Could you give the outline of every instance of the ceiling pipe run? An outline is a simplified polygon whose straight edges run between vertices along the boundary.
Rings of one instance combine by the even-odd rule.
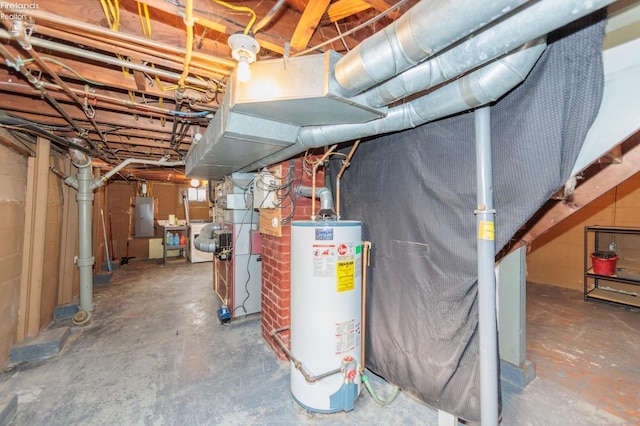
[[[23,75],[31,85],[39,91],[39,92],[49,103],[74,129],[79,135],[86,135],[87,131],[80,126],[62,107],[50,93],[41,85],[39,80],[25,67],[23,63],[13,56],[4,46],[0,44],[0,55],[5,58],[5,62]],[[5,32],[3,33],[9,34],[5,31],[0,29],[0,33]],[[93,149],[97,148],[92,145]]]
[[[22,20],[15,20],[12,24],[10,33],[19,44],[35,61],[42,71],[50,75],[54,80],[63,90],[83,111],[104,144],[108,147],[106,137],[99,128],[97,123],[94,118],[94,112],[84,105],[82,101],[58,75],[55,71],[50,68],[49,66],[32,47],[30,42],[30,38],[27,34],[27,30]],[[85,137],[96,151],[100,153],[102,149],[96,145],[86,136]],[[109,153],[118,160],[120,159],[115,152],[109,150]]]
[[[143,65],[113,57],[66,45],[35,37],[31,37],[30,41],[32,46],[38,47],[44,49],[49,49],[58,52],[111,65],[128,68],[132,70],[140,71],[147,74],[176,82],[180,79],[180,74],[149,66]],[[184,80],[188,85],[206,89],[210,86],[209,82],[193,77],[188,77]],[[6,30],[0,29],[0,39],[10,40],[11,36]]]
[[[110,96],[92,92],[87,93],[85,90],[68,87],[72,92],[79,96],[86,96],[89,102],[97,101],[107,103],[113,105],[127,107],[126,111],[130,111],[130,107],[139,111],[148,114],[154,117],[161,117],[170,118],[174,117],[171,110],[141,103],[132,101],[128,98],[117,98]],[[0,82],[0,90],[4,87],[16,91],[20,91],[26,94],[37,94],[37,90],[32,90],[26,85],[21,86],[14,82],[10,83]],[[44,81],[40,81],[40,85],[51,92],[60,92],[64,89],[55,84]],[[190,113],[183,113],[188,115]]]
[[[497,100],[524,80],[546,47],[544,40],[537,40],[524,46],[503,58],[465,76],[429,94],[405,104],[389,109],[386,117],[364,123],[324,126],[308,126],[301,129],[295,144],[242,168],[241,171],[250,171],[283,161],[310,148],[315,148],[350,140],[408,129],[441,118],[478,107]]]
[[[102,177],[98,186],[104,185],[110,178],[116,174],[121,170],[126,167],[132,164],[151,165],[155,165],[165,167],[175,167],[184,166],[185,162],[184,160],[170,162],[165,159],[157,160],[151,160],[132,158],[128,158],[108,172]]]
[[[44,23],[52,23],[54,27],[68,29],[71,33],[82,35],[89,38],[104,41],[108,41],[112,44],[142,53],[152,53],[164,58],[177,57],[183,58],[185,54],[184,50],[180,48],[123,32],[115,32],[110,29],[87,23],[78,21],[38,9],[26,9],[20,12],[28,16],[34,21],[39,23],[39,27]],[[218,58],[203,54],[199,52],[193,52],[193,59],[198,62],[201,67],[206,67],[210,68],[217,73],[227,76],[230,74],[229,69],[234,66],[234,62],[229,59]],[[174,56],[168,56],[163,52],[166,52]],[[220,65],[225,68],[217,66]]]
[[[123,168],[131,164],[159,165],[169,167],[184,165],[184,161],[169,162],[165,160],[146,160],[131,158],[124,161],[107,173],[101,179],[94,179],[92,173],[92,158],[85,152],[81,150],[70,148],[69,153],[73,165],[79,169],[76,176],[67,176],[64,180],[65,184],[77,190],[76,197],[78,204],[78,253],[77,262],[79,273],[79,302],[78,311],[71,321],[76,325],[84,325],[91,321],[94,308],[93,297],[93,267],[95,260],[92,251],[92,215],[91,208],[94,197],[93,191],[106,183],[108,179],[117,173]],[[75,138],[70,140],[73,146],[85,147],[86,141]]]
[[[582,0],[541,0],[492,26],[490,30],[483,31],[426,61],[419,64],[379,85],[352,98],[354,101],[375,107],[385,106],[405,97],[428,89],[465,73],[498,57],[531,40],[542,37],[567,23],[567,16],[571,20],[579,18],[601,7],[602,2],[598,5]]]
[[[527,2],[529,0],[496,0],[488,1],[466,0],[451,0],[444,2],[440,0],[422,0],[392,24],[362,42],[337,62],[335,69],[335,79],[341,88],[340,93],[346,97],[351,97],[412,67],[466,36],[476,31]]]

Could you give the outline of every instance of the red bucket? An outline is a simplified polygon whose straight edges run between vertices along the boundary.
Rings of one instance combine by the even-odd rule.
[[[619,257],[613,253],[600,253],[596,252],[591,254],[592,261],[593,265],[593,270],[595,274],[602,275],[611,275],[615,274],[616,268],[616,263]]]

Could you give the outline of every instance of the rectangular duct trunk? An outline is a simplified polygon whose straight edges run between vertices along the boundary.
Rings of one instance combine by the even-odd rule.
[[[339,87],[334,77],[333,70],[341,55],[333,50],[326,53],[299,57],[259,61],[251,65],[252,79],[245,83],[239,83],[234,77],[228,89],[231,93],[231,107],[233,111],[293,124],[300,126],[361,123],[382,117],[386,114],[387,108],[375,108],[355,102],[339,94]]]
[[[235,73],[231,78],[221,105],[199,142],[194,141],[186,159],[186,173],[188,177],[219,179],[294,143],[302,126],[360,123],[383,117],[386,113],[387,108],[374,108],[354,102],[338,94],[338,86],[333,77],[333,69],[340,55],[332,51],[323,54],[285,59],[259,61],[251,65],[252,79],[246,83],[238,82]]]
[[[277,151],[295,142],[300,128],[291,124],[278,122],[235,112],[230,110],[229,92],[227,92],[220,107],[199,142],[194,141],[187,155],[185,168],[187,177],[221,179],[241,167]]]

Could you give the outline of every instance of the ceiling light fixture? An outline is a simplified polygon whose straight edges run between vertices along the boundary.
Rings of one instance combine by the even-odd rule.
[[[229,36],[228,40],[228,44],[232,50],[232,57],[238,61],[237,72],[238,81],[244,83],[249,81],[251,77],[249,65],[250,64],[256,61],[256,56],[260,49],[259,43],[250,35],[242,33],[237,33]]]
[[[200,186],[200,182],[199,180],[194,178],[194,179],[191,180],[190,183],[192,187],[196,188]]]

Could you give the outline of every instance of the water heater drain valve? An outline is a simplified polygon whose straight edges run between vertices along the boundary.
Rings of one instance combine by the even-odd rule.
[[[346,383],[350,383],[354,382],[357,376],[357,364],[354,358],[347,354],[342,360],[341,367],[341,371],[344,377]]]

